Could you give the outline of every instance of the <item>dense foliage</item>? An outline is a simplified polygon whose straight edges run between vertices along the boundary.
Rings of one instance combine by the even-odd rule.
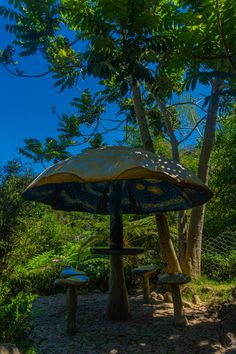
[[[46,137],[44,143],[33,137],[25,139],[25,145],[19,149],[22,154],[45,167],[48,162],[55,162],[70,156],[72,147],[85,146],[91,148],[105,145],[105,134],[124,130],[124,139],[115,143],[144,147],[182,162],[196,173],[205,183],[209,183],[215,195],[206,210],[206,220],[203,230],[204,208],[185,213],[185,229],[190,231],[183,235],[175,213],[167,215],[172,240],[183,266],[190,264],[195,265],[200,261],[202,248],[202,272],[209,277],[218,281],[232,280],[235,275],[236,258],[235,247],[236,228],[235,209],[236,123],[235,119],[236,73],[236,34],[233,24],[236,20],[235,0],[157,1],[98,0],[94,2],[81,0],[48,0],[44,1],[26,0],[8,0],[6,6],[0,6],[0,12],[5,22],[5,28],[13,37],[13,42],[0,51],[0,62],[9,73],[22,78],[30,76],[22,70],[19,58],[40,53],[48,66],[48,72],[35,74],[36,78],[52,73],[55,87],[61,91],[72,88],[81,80],[93,77],[99,88],[96,92],[87,88],[77,97],[72,97],[70,113],[58,113],[55,108],[52,112],[58,116],[58,133],[56,137]],[[5,284],[0,295],[0,341],[17,341],[31,329],[28,323],[32,294],[52,294],[60,290],[54,286],[54,281],[63,266],[71,265],[87,272],[91,279],[90,290],[107,290],[109,265],[107,257],[92,257],[88,248],[93,245],[106,245],[108,241],[108,218],[80,213],[53,212],[50,208],[23,201],[21,193],[33,175],[21,166],[20,162],[14,161],[1,168],[0,183],[0,264],[1,283]],[[160,272],[165,268],[160,256],[160,250],[154,217],[140,217],[130,216],[125,218],[124,229],[125,244],[145,247],[145,255],[125,260],[127,286],[131,287],[137,280],[131,276],[131,268],[140,263],[158,263]],[[196,92],[204,85],[208,94],[202,100]],[[112,106],[116,113],[111,118],[106,115],[107,107]],[[199,263],[197,269],[181,268],[200,274]],[[181,248],[185,251],[181,258]],[[28,295],[21,293],[22,288]],[[195,230],[201,231],[194,235]]]

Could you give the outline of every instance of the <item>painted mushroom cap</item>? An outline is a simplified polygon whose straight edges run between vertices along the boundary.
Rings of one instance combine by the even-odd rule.
[[[90,150],[71,157],[48,168],[31,183],[23,193],[25,199],[38,201],[50,205],[56,210],[79,211],[84,211],[101,214],[110,214],[110,198],[112,185],[119,183],[122,187],[122,192],[120,196],[122,212],[130,214],[141,214],[188,209],[205,203],[211,198],[212,193],[206,185],[188,169],[176,162],[139,148],[119,147],[104,147]]]
[[[79,271],[72,267],[68,266],[66,267],[62,270],[60,275],[62,279],[63,278],[68,278],[72,276],[79,275],[86,275],[86,273],[82,271]]]
[[[145,265],[132,269],[133,274],[134,273],[141,274],[147,274],[157,272],[155,271],[159,268],[155,265]]]
[[[66,278],[64,278],[56,279],[55,282],[56,285],[66,285],[81,286],[86,285],[89,281],[89,277],[88,277],[84,275],[76,275],[78,276],[73,276]]]

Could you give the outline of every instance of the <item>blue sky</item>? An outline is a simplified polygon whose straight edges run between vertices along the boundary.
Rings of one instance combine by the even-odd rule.
[[[10,74],[0,65],[0,83],[1,87],[0,104],[0,119],[1,123],[0,136],[0,163],[4,164],[11,159],[16,158],[18,154],[17,148],[24,146],[24,139],[29,137],[36,138],[42,141],[49,136],[55,137],[57,133],[56,129],[57,125],[57,117],[51,113],[52,106],[56,106],[58,113],[65,113],[70,109],[69,104],[72,97],[79,95],[84,88],[90,88],[93,93],[98,87],[96,81],[92,79],[86,80],[86,82],[80,81],[78,87],[60,93],[53,86],[53,78],[49,75],[39,78],[23,78],[15,77]],[[18,67],[23,70],[25,74],[38,74],[47,71],[47,66],[43,59],[39,56],[23,57]],[[0,48],[4,49],[7,45],[11,43],[12,37],[4,31],[2,23],[0,23],[0,29],[1,33],[0,40]],[[118,136],[111,133],[106,137],[106,141],[110,144],[114,144],[116,139],[122,139],[121,132]],[[113,118],[117,112],[113,105],[107,112],[107,117]],[[73,149],[73,153],[79,153],[84,146]],[[33,165],[35,170],[40,171],[42,167]],[[0,0],[0,4],[6,3]],[[205,87],[203,92],[206,93]]]
[[[79,95],[83,89],[88,88],[93,92],[98,88],[97,82],[92,78],[85,81],[80,80],[78,87],[59,93],[57,89],[53,87],[53,80],[50,74],[40,78],[25,78],[15,77],[8,73],[4,67],[0,65],[0,83],[1,87],[0,104],[1,130],[0,128],[0,160],[1,164],[5,164],[9,160],[19,156],[17,149],[19,147],[23,147],[25,138],[36,138],[42,141],[49,136],[55,137],[57,133],[56,129],[57,125],[57,117],[51,113],[51,109],[54,105],[59,113],[66,113],[70,108],[69,104],[72,98]],[[19,68],[24,70],[24,74],[34,75],[47,71],[47,67],[45,62],[39,54],[38,56],[24,57],[19,64]],[[4,48],[11,42],[12,37],[4,31],[1,25],[0,49]],[[115,133],[110,133],[106,140],[110,144],[114,143]],[[111,107],[108,111],[109,118],[113,118],[116,113],[112,111],[115,109]],[[78,153],[85,146],[74,148],[73,153]],[[41,166],[35,166],[36,170],[41,169]]]

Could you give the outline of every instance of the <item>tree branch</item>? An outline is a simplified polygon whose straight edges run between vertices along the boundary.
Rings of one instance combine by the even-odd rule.
[[[4,68],[11,74],[14,76],[18,77],[29,78],[39,78],[47,75],[52,72],[51,71],[51,70],[48,71],[41,74],[33,75],[29,75],[21,74],[23,75],[18,74],[11,70],[4,64],[3,63]]]
[[[201,118],[192,129],[189,133],[189,134],[186,135],[185,138],[181,139],[183,140],[178,141],[178,145],[179,145],[191,136],[191,135],[201,122],[205,119],[206,119],[206,116],[205,116]]]
[[[202,108],[202,106],[201,106],[197,103],[193,101],[187,101],[183,102],[178,102],[170,105],[166,107],[168,109],[175,106],[185,105],[190,104],[195,106],[200,109],[204,112],[206,113],[207,111]]]

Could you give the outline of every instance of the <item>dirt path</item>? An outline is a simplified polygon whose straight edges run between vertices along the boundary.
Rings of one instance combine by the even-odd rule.
[[[66,324],[66,318],[65,295],[61,294],[37,298],[33,306],[34,322],[34,329],[32,335],[38,354],[127,354],[131,353],[136,354],[167,354],[224,353],[225,351],[219,343],[219,330],[218,323],[212,319],[205,316],[205,310],[204,306],[193,309],[186,309],[186,313],[189,321],[189,326],[185,328],[176,328],[171,325],[172,308],[172,304],[160,304],[142,305],[142,296],[135,295],[130,296],[130,300],[132,313],[132,318],[126,322],[107,321],[104,315],[107,299],[107,294],[98,294],[91,293],[79,296],[78,313],[78,333],[71,338],[68,338],[65,332]]]

